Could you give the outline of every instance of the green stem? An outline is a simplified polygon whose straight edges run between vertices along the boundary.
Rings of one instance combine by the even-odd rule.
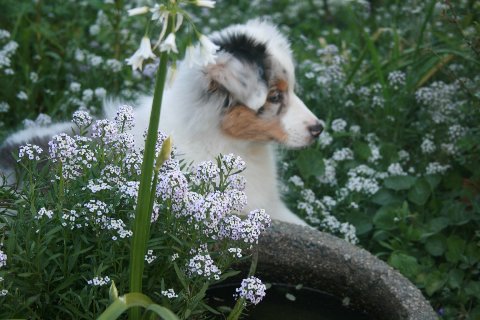
[[[167,63],[168,53],[162,52],[160,59],[160,64],[157,72],[153,102],[147,136],[145,144],[145,149],[142,166],[142,173],[139,187],[139,191],[133,231],[130,267],[130,292],[142,292],[142,277],[144,269],[144,258],[150,231],[150,222],[153,202],[151,200],[153,169],[155,154],[155,149],[158,133],[160,113],[167,72]],[[132,308],[130,314],[130,319],[140,319],[140,308]]]

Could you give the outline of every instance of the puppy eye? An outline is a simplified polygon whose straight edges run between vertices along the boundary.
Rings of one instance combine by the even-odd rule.
[[[258,109],[257,114],[258,115],[260,115],[264,113],[265,109],[266,108],[262,106],[262,107]]]
[[[279,91],[274,91],[267,99],[268,102],[273,103],[280,103],[282,101],[283,97],[282,93]]]

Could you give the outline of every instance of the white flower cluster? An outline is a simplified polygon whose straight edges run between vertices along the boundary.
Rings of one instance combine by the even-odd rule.
[[[240,248],[230,248],[226,250],[228,251],[228,252],[233,254],[234,259],[235,257],[240,258],[242,257],[242,249]]]
[[[240,157],[230,153],[231,154],[223,155],[221,158],[222,166],[222,170],[227,173],[236,173],[244,171],[246,167],[246,163]]]
[[[346,147],[335,151],[332,156],[332,158],[333,160],[338,162],[348,160],[352,160],[354,155],[352,150],[349,148]]]
[[[0,102],[0,113],[7,113],[10,109],[10,105],[6,102]]]
[[[234,215],[229,215],[223,218],[220,224],[219,237],[223,239],[227,238],[236,241],[240,241],[244,243],[252,245],[258,243],[258,240],[261,233],[269,227],[271,223],[271,219],[264,209],[258,209],[250,212],[246,220]]]
[[[452,166],[448,165],[443,165],[437,162],[433,162],[428,164],[425,171],[426,175],[443,174]]]
[[[221,272],[212,259],[210,255],[206,246],[200,246],[199,248],[190,250],[190,254],[194,256],[189,260],[186,266],[187,272],[191,277],[199,275],[208,279],[212,279],[219,280],[220,278]]]
[[[4,252],[4,251],[0,249],[0,268],[5,267],[7,263],[7,256]],[[8,294],[8,290],[7,289],[3,289],[1,290],[0,291],[0,297],[5,296]],[[0,277],[0,282],[1,284],[4,280],[4,278],[2,277]],[[2,244],[3,243],[0,243],[0,248]]]
[[[388,80],[389,84],[394,90],[398,90],[399,88],[404,86],[406,82],[406,75],[404,72],[400,71],[393,71],[388,74]]]
[[[40,160],[40,156],[43,151],[41,147],[27,143],[19,148],[18,158],[17,162],[25,158],[27,158],[30,160],[34,160],[38,161]]]
[[[11,67],[11,58],[16,51],[18,47],[18,43],[12,40],[3,45],[0,50],[0,70],[6,75],[12,75],[15,73]],[[10,33],[6,30],[0,29],[0,41],[10,38]]]
[[[356,231],[354,226],[348,223],[342,223],[339,221],[328,211],[332,209],[337,205],[339,201],[343,201],[340,196],[338,201],[329,196],[324,196],[321,201],[317,199],[313,191],[309,189],[305,189],[297,186],[297,188],[301,188],[300,194],[302,199],[297,202],[297,209],[306,214],[306,218],[311,224],[320,226],[324,230],[333,234],[339,235],[349,242],[354,243],[358,243],[358,239],[356,236]]]
[[[325,148],[330,145],[333,141],[333,137],[326,131],[323,131],[320,135],[317,142],[320,146],[321,148]]]
[[[239,298],[243,298],[247,301],[255,305],[259,303],[265,297],[266,293],[266,287],[261,280],[253,276],[252,276],[245,279],[243,279],[240,288],[237,288],[234,297]]]
[[[7,263],[7,256],[0,248],[0,268],[5,267]]]
[[[337,132],[344,132],[347,125],[347,123],[345,120],[341,119],[336,119],[332,121],[331,126],[332,131]]]
[[[83,227],[84,226],[88,226],[88,224],[89,223],[80,221],[80,214],[75,210],[70,210],[62,214],[62,223],[61,223],[63,227],[70,227],[71,230],[75,229],[79,229]]]
[[[149,264],[150,264],[157,259],[157,256],[153,254],[153,250],[149,249],[145,255],[145,261]]]
[[[36,219],[40,219],[45,216],[49,218],[50,219],[52,219],[53,215],[53,211],[52,210],[48,210],[44,207],[42,207],[37,213],[35,216]]]
[[[317,177],[317,180],[322,184],[328,185],[331,186],[335,186],[337,185],[336,170],[337,163],[332,159],[323,159],[324,163],[324,167],[325,169],[323,175]]]
[[[118,110],[114,119],[116,125],[120,132],[124,132],[124,131],[132,129],[134,125],[134,112],[132,107],[128,105],[122,105],[124,106],[120,106]]]
[[[195,182],[198,184],[214,182],[219,178],[220,170],[217,165],[212,161],[205,161],[200,163],[196,166],[195,175]]]
[[[380,188],[379,184],[376,178],[376,172],[372,169],[365,165],[361,165],[349,170],[347,174],[349,178],[346,184],[346,189],[350,191],[355,192],[363,193],[367,195],[372,195],[376,193]]]
[[[107,276],[103,277],[99,276],[95,276],[93,279],[89,280],[87,280],[87,284],[89,285],[96,286],[104,286],[110,283],[111,281],[111,279]]]
[[[403,169],[400,163],[394,163],[390,164],[387,170],[388,173],[392,176],[403,176],[408,174],[403,170]]]
[[[118,132],[118,129],[115,122],[105,119],[101,119],[103,120],[98,120],[93,124],[92,129],[92,137],[95,138],[99,138],[105,143],[109,143],[115,141],[116,141],[117,136]]]
[[[433,82],[430,86],[419,88],[415,94],[417,102],[427,107],[430,115],[433,122],[437,124],[454,122],[457,119],[462,117],[462,113],[459,107],[463,102],[460,100],[455,98],[460,87],[458,83],[447,84],[440,81],[438,82]]]
[[[430,154],[434,152],[435,152],[436,148],[435,143],[431,140],[434,138],[430,135],[427,135],[423,140],[420,147],[421,147],[422,153],[426,154]]]
[[[163,290],[161,291],[161,295],[162,295],[170,299],[177,298],[178,296],[178,294],[176,294],[173,288],[169,288],[171,289]]]
[[[48,144],[49,146],[49,153],[51,160],[55,163],[60,162],[62,166],[61,168],[62,175],[64,179],[72,179],[81,176],[83,168],[90,168],[96,160],[95,156],[92,150],[91,151],[88,144],[92,140],[86,137],[80,136],[71,137],[65,133],[61,133],[52,137]],[[56,179],[61,179],[57,175]]]
[[[93,120],[89,113],[86,111],[85,111],[80,110],[73,113],[73,117],[72,122],[76,124],[79,127],[85,127],[89,126],[92,122]]]

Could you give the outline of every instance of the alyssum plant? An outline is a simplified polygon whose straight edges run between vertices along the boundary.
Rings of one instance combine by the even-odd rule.
[[[114,120],[94,120],[86,110],[75,111],[73,118],[75,130],[53,136],[46,150],[30,143],[19,148],[18,156],[20,189],[16,191],[4,188],[1,192],[15,197],[10,209],[0,214],[1,245],[0,250],[0,317],[37,319],[50,317],[84,319],[113,319],[132,307],[144,307],[144,316],[156,314],[166,319],[189,318],[203,318],[205,312],[219,313],[204,301],[208,287],[238,273],[230,268],[233,262],[246,258],[246,252],[256,244],[259,236],[270,224],[270,218],[261,208],[242,218],[236,214],[243,210],[247,200],[244,191],[245,181],[240,174],[245,168],[245,163],[235,155],[221,155],[214,161],[208,160],[184,172],[168,137],[158,131],[161,101],[167,73],[167,63],[170,52],[176,52],[175,35],[186,15],[181,2],[170,1],[166,4],[130,10],[130,15],[152,13],[152,19],[161,22],[162,31],[156,47],[161,52],[151,116],[144,150],[136,149],[129,131],[133,125],[133,109],[128,106],[120,106]],[[228,319],[237,319],[247,302],[257,304],[265,294],[265,285],[250,273],[236,291],[237,302]],[[139,49],[127,62],[135,68],[141,68],[143,61],[155,57],[146,35]],[[206,62],[214,58],[212,43],[198,33]],[[132,319],[139,319],[143,310],[134,308],[129,312]],[[215,1],[195,1],[198,6],[213,7]],[[117,291],[129,293],[119,297]]]

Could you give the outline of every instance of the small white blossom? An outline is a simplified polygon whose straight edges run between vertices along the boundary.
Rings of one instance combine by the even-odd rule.
[[[436,147],[434,143],[431,139],[431,137],[426,137],[422,142],[421,147],[422,153],[426,154],[430,154],[434,152],[436,149]]]
[[[109,277],[107,276],[105,277],[97,276],[90,280],[87,280],[87,284],[89,285],[96,286],[104,286],[110,283],[111,281]]]
[[[332,121],[331,126],[332,131],[337,132],[341,132],[345,131],[346,125],[347,127],[347,123],[345,120],[341,119],[336,119]]]
[[[426,169],[426,173],[427,175],[440,174],[444,174],[450,167],[450,165],[443,165],[437,162],[431,162],[433,163],[429,163]]]
[[[52,210],[48,210],[44,207],[42,207],[37,213],[35,217],[36,219],[40,219],[44,216],[48,217],[50,220],[53,216],[53,212]]]
[[[173,51],[174,53],[178,53],[178,50],[176,44],[176,38],[174,33],[170,33],[167,37],[160,45],[159,49],[161,52],[165,52],[169,53]]]
[[[28,100],[28,96],[27,93],[24,92],[24,91],[20,91],[18,92],[16,97],[20,100]]]
[[[139,48],[131,57],[126,60],[127,64],[132,66],[132,70],[134,70],[138,69],[142,70],[142,65],[144,60],[154,58],[156,57],[154,53],[152,52],[150,40],[148,37],[143,37]]]
[[[128,15],[131,16],[139,15],[148,13],[150,9],[148,6],[142,6],[144,7],[139,7],[131,9],[128,10]]]
[[[195,4],[198,6],[210,8],[214,8],[216,3],[216,1],[204,0],[196,0]]]
[[[178,294],[176,294],[173,288],[169,288],[171,289],[163,290],[162,289],[161,294],[166,297],[170,299],[177,298],[178,296]]]

